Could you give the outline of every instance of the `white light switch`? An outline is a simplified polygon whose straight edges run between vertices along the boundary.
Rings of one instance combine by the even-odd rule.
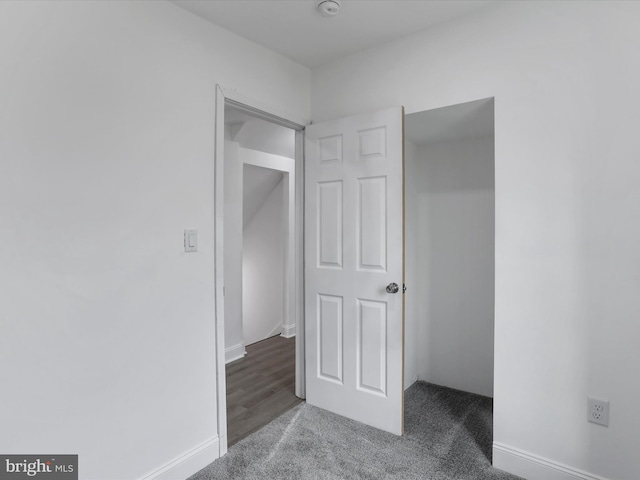
[[[197,230],[184,230],[184,242],[185,252],[197,252]]]

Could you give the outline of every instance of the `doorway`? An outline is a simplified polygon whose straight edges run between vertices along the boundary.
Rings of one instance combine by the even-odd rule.
[[[246,356],[246,346],[272,336],[281,334],[288,338],[294,337],[296,332],[295,318],[287,307],[291,299],[286,285],[292,281],[292,261],[289,245],[295,244],[293,217],[290,213],[295,211],[295,131],[272,123],[228,105],[225,109],[224,172],[224,211],[225,337],[225,364]]]
[[[296,330],[302,326],[297,314],[298,302],[299,255],[301,248],[298,214],[300,201],[296,196],[296,170],[299,135],[296,129],[302,127],[229,98],[217,88],[216,123],[224,128],[216,128],[216,316],[225,321],[218,323],[217,348],[218,417],[220,436],[220,456],[226,452],[228,440],[238,441],[239,431],[228,426],[234,418],[244,422],[242,436],[260,427],[259,422],[269,423],[263,407],[258,410],[246,407],[259,407],[271,404],[280,409],[285,402],[277,394],[278,388],[288,390],[289,400],[304,395],[304,382],[299,380],[299,373],[305,370],[297,365],[304,349],[298,352]],[[275,360],[287,365],[291,374],[285,381],[258,368],[252,377],[248,374],[251,363],[263,368],[265,357],[273,348],[265,348],[262,343],[277,343],[280,351]],[[255,321],[267,316],[279,319],[268,327]],[[252,306],[259,304],[258,308],[243,308],[243,297],[248,296]],[[244,238],[252,255],[243,256]],[[264,387],[262,393],[257,389],[255,374]],[[244,178],[251,182],[244,196]],[[244,309],[248,312],[253,319],[243,318]],[[250,281],[243,283],[243,271]],[[233,366],[244,361],[245,367]],[[242,371],[242,378],[238,379],[238,370]],[[276,371],[280,365],[271,365]]]
[[[294,131],[252,116],[228,105],[225,110],[225,183],[228,188],[225,193],[225,234],[227,247],[225,251],[225,274],[229,294],[225,296],[226,323],[228,327],[225,333],[227,364],[227,413],[228,445],[231,446],[276,418],[302,401],[295,394],[295,322],[285,316],[285,255],[287,251],[288,221],[289,216],[288,185],[294,178],[295,138]]]
[[[405,116],[406,186],[405,199],[407,223],[406,252],[408,258],[406,275],[409,288],[407,296],[406,369],[405,385],[410,385],[418,378],[426,382],[493,398],[494,358],[495,210],[494,100],[489,98],[412,114]]]

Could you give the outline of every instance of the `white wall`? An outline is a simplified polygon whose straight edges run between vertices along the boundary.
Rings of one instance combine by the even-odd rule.
[[[243,94],[301,118],[309,118],[309,71],[263,48],[224,31],[167,2],[22,2],[4,1],[0,3],[0,299],[0,381],[2,393],[0,449],[3,453],[50,452],[79,454],[82,479],[140,478],[199,446],[205,448],[208,458],[216,452],[215,343],[213,265],[213,210],[214,96],[216,83],[234,87]],[[199,229],[199,253],[183,253],[183,229]]]
[[[246,346],[282,332],[284,309],[283,301],[284,269],[283,249],[285,238],[284,223],[284,201],[283,180],[281,180],[271,192],[260,209],[256,213],[244,230],[242,269],[244,282],[242,286],[244,339]]]
[[[421,296],[419,285],[419,269],[416,261],[405,261],[405,282],[407,289],[404,297],[405,303],[404,378],[404,387],[406,391],[418,378],[419,372],[418,363],[419,351],[424,348],[419,339],[419,303]],[[405,192],[405,256],[408,260],[417,258],[419,250],[418,229],[418,198],[415,179],[417,172],[418,149],[416,145],[405,138],[405,168],[404,172]]]
[[[224,161],[224,174],[225,180],[224,187],[224,257],[225,291],[224,299],[225,315],[225,359],[227,363],[242,357],[246,354],[242,323],[243,315],[243,298],[242,294],[243,286],[242,266],[243,258],[243,167],[238,143],[225,140]]]
[[[417,192],[417,256],[418,280],[419,313],[418,336],[421,347],[419,351],[419,378],[432,383],[487,396],[493,396],[494,308],[494,159],[493,136],[475,139],[429,143],[419,147],[415,169],[411,179]]]
[[[640,383],[635,380],[640,359],[637,341],[640,336],[640,275],[640,188],[639,137],[636,131],[640,121],[640,55],[640,2],[511,2],[423,33],[313,70],[312,109],[314,122],[386,106],[404,104],[408,113],[495,96],[496,236],[494,459],[496,465],[537,478],[561,478],[556,463],[613,479],[637,478],[640,467],[636,438],[640,425],[636,402],[640,395]],[[611,400],[611,422],[608,428],[586,423],[586,394]],[[527,473],[524,451],[544,473]],[[540,458],[552,462],[545,467]]]

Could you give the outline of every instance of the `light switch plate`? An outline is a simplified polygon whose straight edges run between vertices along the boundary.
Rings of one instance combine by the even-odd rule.
[[[197,230],[193,229],[184,229],[184,244],[185,252],[189,253],[190,252],[197,252],[198,239],[197,238]]]

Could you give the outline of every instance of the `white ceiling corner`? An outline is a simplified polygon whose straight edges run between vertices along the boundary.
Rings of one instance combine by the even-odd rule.
[[[316,0],[169,0],[173,3],[223,28],[281,54],[302,65],[313,68],[368,48],[374,47],[455,19],[494,5],[506,0],[342,0],[342,7],[339,14],[330,18],[324,18],[316,10]]]

